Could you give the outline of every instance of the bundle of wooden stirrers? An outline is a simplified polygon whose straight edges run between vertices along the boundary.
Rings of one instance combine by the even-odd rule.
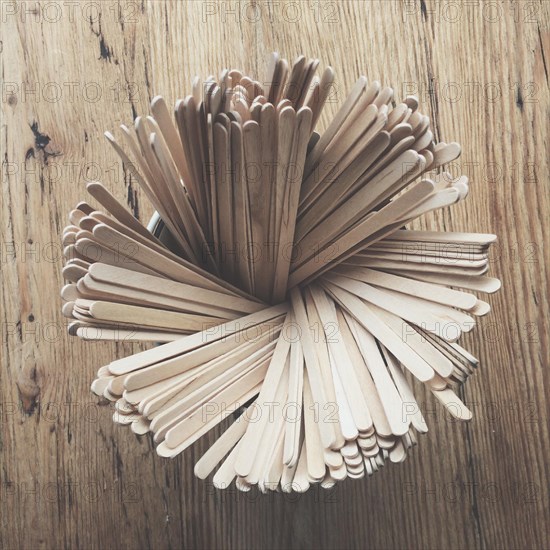
[[[131,127],[121,126],[122,142],[105,135],[160,216],[161,222],[153,233],[143,226],[99,183],[88,184],[88,191],[101,207],[78,203],[63,234],[66,259],[63,314],[70,319],[69,332],[86,339],[161,341],[165,343],[101,367],[91,390],[115,403],[114,422],[129,424],[136,434],[152,432],[159,456],[174,457],[227,418],[225,431],[195,465],[195,474],[204,479],[216,470],[212,483],[222,489],[235,481],[237,488],[304,492],[314,482],[330,488],[336,481],[373,474],[387,461],[400,463],[427,426],[412,389],[413,378],[424,384],[454,418],[468,420],[472,415],[452,389],[467,379],[479,362],[456,342],[490,307],[467,290],[490,294],[500,287],[499,281],[485,276],[493,235],[409,230],[404,227],[421,214],[459,202],[469,193],[467,177],[453,178],[440,168],[460,155],[458,144],[435,143],[428,116],[421,114],[414,96],[396,104],[392,89],[360,77],[323,134],[314,132],[324,104],[334,89],[334,71],[329,67],[317,78],[318,61],[299,56],[292,65],[273,53],[262,84],[234,69],[193,84],[193,94],[177,102],[172,114],[161,97],[153,98],[150,116],[137,118]]]

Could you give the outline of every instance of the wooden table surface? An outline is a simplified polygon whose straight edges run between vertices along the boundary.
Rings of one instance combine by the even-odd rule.
[[[108,0],[100,2],[2,1],[1,11],[2,300],[0,547],[11,548],[550,548],[549,318],[550,212],[548,168],[549,140],[550,3],[546,1],[299,1],[247,2]],[[189,92],[193,75],[216,74],[227,65],[261,75],[266,55],[276,49],[290,59],[302,52],[336,68],[337,86],[321,122],[324,126],[360,73],[394,87],[398,98],[417,93],[441,140],[461,142],[464,153],[451,169],[471,178],[471,196],[457,207],[425,218],[417,227],[497,233],[499,241],[493,252],[490,274],[502,279],[503,290],[489,298],[492,311],[464,341],[481,360],[481,367],[464,388],[463,396],[476,415],[468,424],[453,423],[425,393],[419,398],[431,429],[404,464],[388,466],[372,478],[345,482],[332,491],[313,490],[302,496],[220,493],[192,476],[193,463],[209,444],[204,438],[172,462],[156,456],[151,442],[111,423],[112,409],[88,391],[94,372],[113,357],[129,355],[137,346],[82,342],[66,336],[60,311],[61,263],[60,233],[74,204],[85,197],[85,182],[99,178],[145,222],[152,211],[102,135],[147,112],[151,97],[162,93],[170,103]]]

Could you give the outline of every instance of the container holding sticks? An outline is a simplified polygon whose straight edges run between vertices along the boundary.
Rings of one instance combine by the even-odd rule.
[[[428,116],[421,114],[415,96],[396,103],[392,89],[360,77],[324,132],[314,131],[336,76],[330,66],[317,78],[318,61],[300,56],[291,64],[273,53],[261,82],[234,70],[224,70],[218,79],[194,80],[192,94],[177,102],[172,113],[161,96],[153,98],[150,116],[137,118],[131,127],[121,126],[120,139],[105,135],[156,210],[165,230],[150,232],[98,181],[86,188],[98,206],[81,201],[71,213],[63,237],[65,252],[63,314],[71,319],[69,332],[84,339],[135,340],[165,343],[100,368],[91,390],[115,403],[114,420],[140,434],[151,432],[159,455],[173,458],[223,421],[227,428],[195,465],[195,474],[202,479],[214,473],[213,484],[222,489],[234,482],[239,489],[306,491],[313,482],[328,488],[341,479],[370,476],[387,462],[401,463],[427,426],[413,393],[413,380],[425,384],[452,416],[467,421],[472,415],[453,390],[477,368],[478,361],[456,342],[491,308],[474,293],[495,293],[500,281],[487,276],[489,247],[495,235],[410,230],[406,225],[424,213],[454,204],[468,196],[467,177],[452,178],[443,168],[461,154],[457,143],[435,143]]]

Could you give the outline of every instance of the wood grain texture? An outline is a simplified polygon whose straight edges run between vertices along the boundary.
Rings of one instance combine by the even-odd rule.
[[[74,3],[60,2],[2,2],[0,56],[2,91],[1,149],[2,287],[0,547],[14,548],[550,548],[549,320],[550,206],[548,173],[550,96],[550,3],[546,1],[450,2],[419,1],[229,2],[118,0]],[[416,227],[497,233],[499,237],[490,274],[502,278],[503,290],[489,299],[493,310],[463,341],[481,360],[481,367],[464,388],[462,397],[473,406],[475,417],[469,425],[451,422],[431,397],[419,395],[431,431],[402,465],[390,465],[370,480],[347,481],[331,491],[313,490],[302,496],[220,493],[193,477],[193,464],[209,445],[206,437],[172,462],[155,456],[151,442],[111,423],[112,407],[94,398],[88,389],[95,370],[112,358],[131,354],[138,346],[82,342],[66,336],[60,311],[61,263],[60,233],[70,211],[84,196],[84,182],[99,178],[145,222],[152,211],[101,134],[148,112],[149,99],[160,92],[170,104],[190,90],[194,74],[206,76],[230,65],[261,75],[267,54],[275,49],[290,58],[302,52],[336,68],[337,85],[321,121],[325,124],[360,73],[394,87],[398,97],[415,92],[433,121],[437,138],[462,143],[463,156],[452,168],[471,177],[471,195],[464,204],[424,218]]]

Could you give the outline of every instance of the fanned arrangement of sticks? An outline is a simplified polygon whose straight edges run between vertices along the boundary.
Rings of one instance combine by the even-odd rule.
[[[63,237],[66,258],[63,314],[70,319],[69,332],[84,339],[135,340],[165,343],[101,367],[91,390],[115,403],[114,420],[138,434],[152,433],[159,455],[173,458],[227,418],[234,420],[195,465],[195,474],[203,479],[212,474],[215,487],[226,488],[233,482],[244,492],[256,484],[260,490],[305,491],[315,482],[327,488],[344,479],[371,475],[387,462],[401,462],[427,426],[413,392],[413,379],[425,385],[453,417],[467,421],[472,415],[453,390],[473,372],[479,362],[456,342],[475,326],[475,318],[489,312],[490,306],[471,292],[493,293],[501,286],[499,280],[485,276],[493,235],[409,230],[404,227],[422,214],[462,201],[468,193],[467,177],[453,178],[441,168],[461,154],[457,143],[435,143],[428,116],[421,114],[415,96],[396,103],[392,89],[360,77],[323,134],[315,131],[323,106],[334,90],[334,71],[329,67],[317,78],[318,60],[299,57],[291,64],[273,53],[262,83],[235,70],[224,70],[218,79],[194,80],[192,95],[178,101],[172,114],[161,97],[153,98],[150,116],[137,118],[131,127],[121,126],[121,143],[109,133],[105,135],[160,216],[162,230],[149,231],[99,182],[88,184],[88,191],[99,207],[81,201],[71,213]]]

